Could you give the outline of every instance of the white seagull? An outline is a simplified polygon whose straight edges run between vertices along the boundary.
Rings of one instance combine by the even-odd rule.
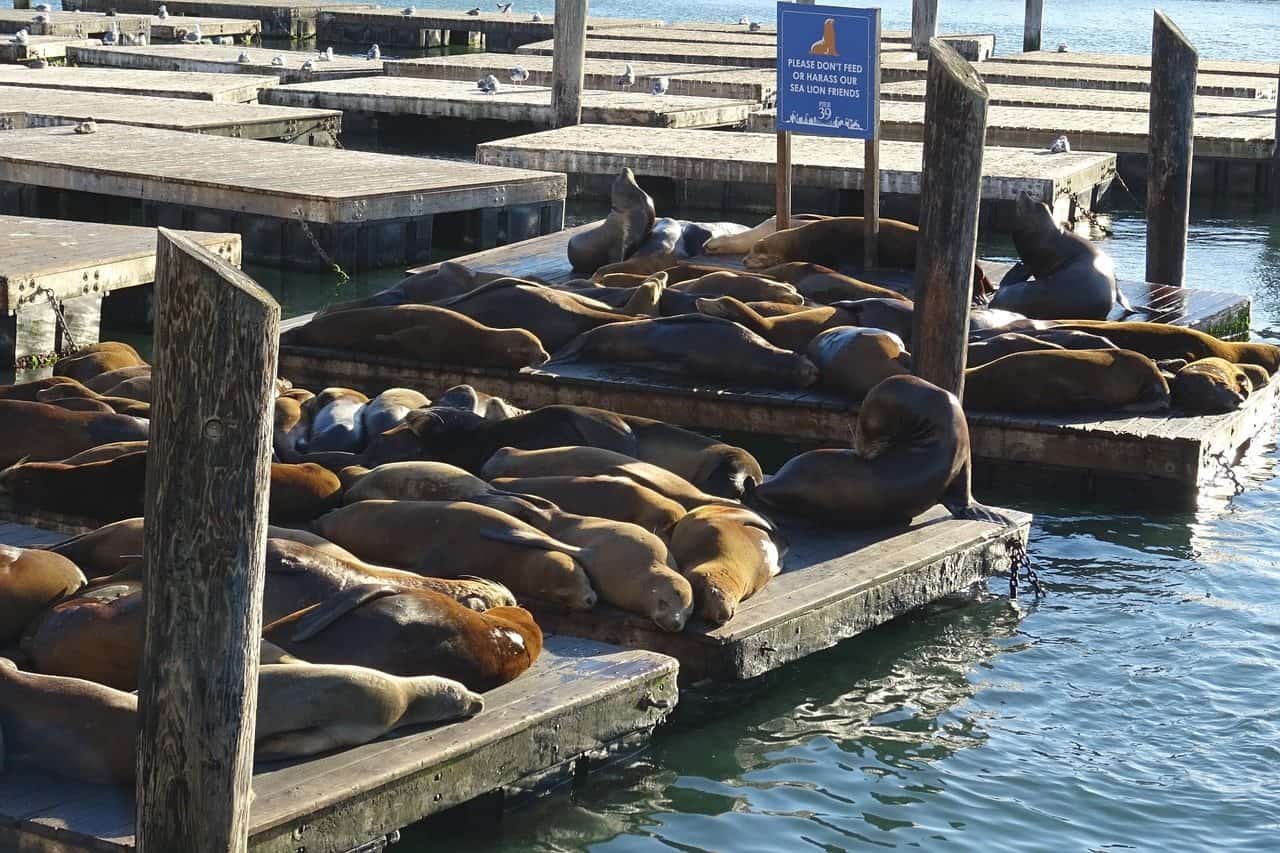
[[[652,79],[651,92],[654,96],[666,94],[669,88],[669,78],[665,76],[657,76]]]
[[[510,81],[517,84],[526,82],[529,78],[530,74],[528,70],[521,66],[516,66],[509,70]]]
[[[494,75],[490,74],[478,81],[477,86],[483,92],[490,95],[494,94],[499,90],[500,86],[498,79]]]
[[[95,120],[91,117],[87,117],[84,121],[77,123],[74,128],[74,133],[79,134],[91,134],[96,132],[97,128]]]
[[[366,56],[368,60],[381,60],[381,55],[379,44],[373,44],[368,50]]]
[[[251,59],[248,53],[244,51],[241,51],[237,59],[237,63],[250,63]]]
[[[634,86],[636,79],[632,63],[625,63],[623,72],[614,79],[617,85],[627,88]]]
[[[21,29],[14,34],[14,35],[11,39],[11,43],[21,45],[27,45],[29,42],[28,33],[26,29]]]
[[[157,11],[157,16],[160,20],[164,20],[168,18],[169,14],[165,5],[160,5]]]
[[[276,53],[278,54],[274,55],[271,61],[271,65],[277,67],[283,67],[285,64],[285,59],[282,54]]]
[[[1055,154],[1062,153],[1071,153],[1071,148],[1068,138],[1064,135],[1059,135],[1054,141],[1050,147],[1050,152]]]
[[[333,48],[330,46],[318,54],[317,59],[320,61],[325,62],[332,61],[334,58]]]

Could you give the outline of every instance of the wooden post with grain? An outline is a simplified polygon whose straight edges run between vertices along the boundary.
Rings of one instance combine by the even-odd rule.
[[[936,36],[937,30],[937,12],[938,0],[913,0],[912,11],[912,48],[920,58],[927,58],[930,54],[930,40]]]
[[[1274,142],[1269,181],[1270,181],[1270,198],[1273,209],[1280,209],[1280,107],[1276,111],[1276,119],[1275,132],[1273,138]]]
[[[792,140],[790,131],[777,131],[776,179],[775,229],[780,231],[790,228],[792,168],[791,146]]]
[[[1025,0],[1024,32],[1023,51],[1028,52],[1041,50],[1044,0]]]
[[[987,118],[988,90],[973,67],[949,45],[936,38],[931,41],[927,80],[920,204],[920,223],[914,284],[913,340],[911,346],[915,374],[959,396],[962,396],[981,192],[983,153]]]
[[[247,849],[261,622],[272,427],[271,411],[278,354],[279,306],[247,276],[183,235],[161,228],[158,236],[152,409],[147,466],[145,555],[146,631],[139,677],[139,727],[136,830],[140,853],[239,853]]]
[[[581,124],[582,101],[584,84],[585,45],[588,7],[588,0],[556,0],[554,13],[551,109],[554,127],[563,127]]]
[[[1197,51],[1173,22],[1161,10],[1155,10],[1152,44],[1148,151],[1146,282],[1180,287],[1184,279],[1189,216],[1198,62]]]
[[[872,105],[871,110],[871,138],[864,140],[863,198],[864,233],[863,238],[864,255],[863,262],[865,270],[874,270],[878,263],[879,216],[880,200],[880,172],[879,168],[880,116],[881,39],[882,31],[881,18],[878,13],[875,17],[875,31],[872,35],[871,82]]]

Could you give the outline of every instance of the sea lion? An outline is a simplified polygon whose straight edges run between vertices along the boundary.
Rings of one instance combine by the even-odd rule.
[[[135,376],[108,387],[102,394],[106,399],[119,398],[129,399],[150,405],[151,401],[152,378],[150,372],[144,375]]]
[[[0,471],[0,491],[25,510],[42,510],[106,522],[142,515],[144,509],[147,459],[146,451],[136,451],[101,461],[78,464],[55,462],[29,462],[15,464]]]
[[[86,579],[75,563],[61,555],[42,550],[21,548],[0,544],[0,648],[16,639],[31,621],[50,605],[65,596],[75,593],[86,584]]]
[[[835,21],[832,17],[824,21],[822,38],[812,44],[809,51],[811,55],[839,56],[836,41]]]
[[[273,524],[285,524],[310,521],[338,506],[341,502],[342,484],[335,474],[315,463],[272,463],[270,472],[269,519]]]
[[[132,786],[135,776],[138,721],[136,695],[89,681],[21,671],[11,660],[0,658],[0,727],[3,731],[4,759],[83,782]]]
[[[489,281],[506,277],[506,273],[495,273],[476,271],[449,260],[429,269],[410,275],[391,287],[364,298],[334,303],[321,310],[318,314],[325,314],[371,307],[410,304],[428,304],[437,300],[465,293]]]
[[[583,332],[601,325],[632,319],[624,314],[587,307],[572,294],[513,278],[495,281],[460,296],[438,301],[436,305],[465,315],[480,323],[503,329],[524,329],[536,336],[546,350],[553,352]]]
[[[312,524],[315,532],[358,555],[361,559],[441,577],[471,575],[498,581],[515,591],[562,604],[571,609],[591,609],[598,597],[574,555],[578,550],[501,511],[469,502],[444,502],[367,500],[329,512]]]
[[[587,308],[620,314],[630,317],[641,317],[658,316],[665,288],[665,273],[660,272],[646,278],[641,284],[631,288],[610,288],[582,279],[580,284],[571,283],[559,284],[556,288],[571,295]]]
[[[471,411],[487,420],[503,420],[523,414],[527,414],[527,410],[518,408],[502,398],[482,392],[467,384],[451,386],[434,403],[442,407],[452,407]]]
[[[96,376],[121,368],[147,365],[134,348],[121,342],[101,342],[85,348],[73,356],[60,359],[54,366],[53,372],[55,376],[68,376],[82,382],[86,382]]]
[[[108,390],[128,380],[141,377],[150,377],[152,372],[152,366],[144,363],[115,369],[94,376],[84,381],[83,386],[95,392],[105,395]]]
[[[1007,332],[968,344],[966,360],[966,367],[971,368],[980,367],[1006,355],[1021,352],[1048,350],[1062,350],[1066,348],[1052,342],[1020,333]]]
[[[432,403],[426,396],[415,390],[404,388],[390,388],[379,393],[362,411],[365,433],[371,436],[380,434],[400,423],[409,411],[428,406]]]
[[[83,384],[69,377],[61,376],[51,376],[23,383],[4,385],[0,385],[0,400],[17,400],[29,402],[37,402],[39,393],[50,388],[65,384],[78,388],[86,388]]]
[[[739,499],[745,494],[748,480],[758,484],[764,478],[759,462],[746,450],[664,422],[632,415],[620,415],[632,431],[637,441],[634,456],[641,461],[666,469],[704,492],[723,498]]]
[[[609,281],[612,276],[620,274],[650,276],[660,272],[667,272],[669,276],[673,276],[673,271],[680,268],[682,259],[671,253],[634,256],[622,261],[605,264],[595,271],[592,278],[599,282]],[[670,277],[668,284],[674,283]],[[675,281],[685,280],[681,278]]]
[[[1140,353],[1119,350],[1051,350],[1015,353],[965,371],[964,399],[966,407],[978,411],[995,411],[1054,414],[1123,412],[1136,413],[1164,411],[1168,408],[1170,396],[1168,384],[1153,361]]]
[[[793,286],[758,275],[742,274],[729,271],[719,271],[669,286],[671,290],[701,296],[731,296],[742,301],[766,301],[797,304],[802,304],[804,299]]]
[[[1086,332],[1061,329],[1051,328],[1040,330],[1032,330],[1022,333],[1039,340],[1048,342],[1070,350],[1103,349],[1119,349],[1116,345],[1104,336]]]
[[[1034,320],[1016,312],[988,307],[970,309],[969,328],[971,334],[983,332],[997,333],[1007,331],[1029,333],[1047,328],[1047,322]]]
[[[498,478],[492,481],[493,486],[506,491],[545,498],[565,512],[631,523],[662,536],[666,536],[686,511],[680,504],[626,477],[603,475],[590,476],[559,476],[516,478]]]
[[[1234,365],[1239,369],[1244,372],[1250,382],[1251,390],[1256,391],[1266,387],[1269,383],[1271,377],[1269,372],[1263,367],[1259,365],[1245,363]]]
[[[836,391],[856,400],[864,398],[871,389],[890,376],[909,374],[912,366],[911,357],[901,338],[891,332],[873,328],[844,326],[825,330],[813,339],[806,351],[809,358],[819,368],[822,386]]]
[[[682,316],[630,321],[596,328],[579,336],[572,345],[557,354],[553,364],[560,364],[584,358],[594,361],[647,364],[662,370],[674,370],[688,377],[790,388],[807,388],[818,379],[818,369],[802,355],[775,347],[753,332],[733,322],[705,315]]]
[[[146,440],[150,423],[143,419],[122,415],[70,411],[50,404],[15,400],[0,400],[0,466],[9,466],[21,460],[48,461],[63,459],[85,450],[112,442]]]
[[[733,321],[759,335],[776,347],[799,352],[804,351],[819,333],[832,327],[856,325],[854,314],[841,307],[823,306],[775,317],[764,317],[746,304],[728,295],[714,299],[700,298],[697,303],[698,312]]]
[[[738,223],[724,221],[714,222],[699,222],[681,221],[682,231],[680,248],[688,257],[695,257],[705,253],[706,244],[714,239],[720,239],[747,231],[747,227]]]
[[[763,588],[781,570],[779,548],[775,543],[773,526],[760,515],[742,507],[704,506],[692,510],[677,525],[671,537],[670,552],[693,587],[697,616],[712,624],[721,625],[733,618],[740,603]]]
[[[862,216],[845,216],[804,223],[768,236],[754,244],[742,262],[748,270],[760,270],[793,261],[805,261],[836,269],[848,264],[860,265],[863,260],[864,225]],[[884,266],[911,269],[915,267],[918,227],[898,220],[881,218],[877,261]]]
[[[301,659],[316,663],[363,666],[402,676],[434,675],[457,680],[472,690],[486,691],[509,681],[530,667],[542,650],[543,634],[527,610],[517,607],[497,607],[480,614],[432,591],[403,589],[375,583],[351,587],[317,604],[265,624],[263,637]]]
[[[669,217],[658,217],[654,222],[643,242],[629,256],[638,257],[655,254],[688,257],[690,253],[686,251],[682,244],[684,227],[680,221]],[[618,260],[617,256],[608,257],[609,261]]]
[[[96,399],[76,397],[70,397],[56,400],[47,401],[52,405],[72,411],[89,412],[103,414],[113,414],[117,411],[106,403]]]
[[[776,216],[772,216],[753,227],[736,233],[716,237],[708,240],[703,249],[704,253],[709,255],[724,254],[746,254],[760,240],[776,232]],[[790,219],[795,222],[807,222],[825,219],[830,217],[813,214],[793,214]]]
[[[21,648],[30,658],[37,672],[85,679],[126,691],[137,690],[138,669],[145,629],[145,608],[140,581],[133,580],[113,582],[87,588],[47,609],[29,625],[22,639]]]
[[[1154,360],[1182,358],[1189,363],[1208,357],[1217,357],[1239,364],[1253,364],[1262,366],[1273,376],[1280,367],[1280,347],[1265,343],[1227,342],[1195,329],[1159,323],[1096,321],[1060,321],[1052,324],[1053,328],[1088,332],[1102,336],[1121,348],[1139,352]]]
[[[868,298],[859,300],[834,302],[831,307],[841,308],[853,322],[849,325],[886,330],[898,336],[910,349],[913,333],[914,303],[908,300],[899,300],[884,298]]]
[[[345,468],[340,474],[345,487],[342,503],[350,504],[365,500],[465,501],[497,509],[540,529],[557,507],[551,502],[497,488],[462,469],[447,463],[417,460],[382,464],[371,470],[356,466]]]
[[[135,517],[111,523],[61,542],[48,548],[50,552],[64,556],[81,568],[88,577],[94,578],[112,575],[136,563],[140,563],[144,546],[142,517]]]
[[[1070,230],[1060,228],[1047,205],[1022,191],[1016,201],[1017,214],[1012,230],[1012,237],[1020,259],[1004,276],[989,306],[995,308],[1011,310],[1033,319],[1105,319],[1118,302],[1127,314],[1134,311],[1117,287],[1113,259],[1093,243]]]
[[[283,462],[294,462],[300,457],[299,445],[305,443],[310,431],[310,419],[304,413],[301,402],[290,396],[278,396],[273,402],[273,450],[277,459]]]
[[[368,403],[368,397],[360,392],[349,388],[331,387],[302,404],[304,415],[311,423],[306,442],[299,441],[297,445],[300,451],[306,453],[320,453],[332,451],[357,452],[363,448],[366,438],[362,416],[363,407]]]
[[[910,301],[906,296],[894,290],[865,282],[818,264],[798,261],[793,261],[759,270],[759,274],[768,278],[790,283],[805,299],[827,304],[844,300],[856,300],[870,298],[884,298]]]
[[[568,242],[568,259],[573,269],[591,274],[604,265],[626,259],[646,240],[656,220],[656,212],[652,198],[639,187],[631,168],[624,168],[614,181],[611,190],[611,210],[605,220],[595,227],[575,235]]]
[[[1209,357],[1192,362],[1178,371],[1170,384],[1171,402],[1176,408],[1191,414],[1222,414],[1237,410],[1252,391],[1252,385],[1246,373],[1233,363],[1217,357]]]
[[[755,490],[754,498],[780,510],[805,515],[846,526],[869,526],[906,523],[939,502],[959,519],[1007,522],[1006,517],[972,500],[969,434],[964,413],[956,396],[915,376],[892,376],[873,388],[859,409],[853,450],[823,449],[803,453],[788,461],[774,476]]]
[[[437,676],[402,677],[363,667],[309,663],[265,665],[259,668],[254,755],[256,761],[289,759],[357,746],[376,739],[399,727],[451,721],[471,716],[483,710],[483,698],[459,682]]]

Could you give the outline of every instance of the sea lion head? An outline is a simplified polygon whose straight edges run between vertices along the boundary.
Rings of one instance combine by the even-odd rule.
[[[683,629],[693,611],[694,605],[694,595],[692,587],[683,577],[677,575],[671,578],[672,582],[664,590],[654,590],[653,608],[650,615],[654,623],[664,630],[678,633]],[[674,581],[684,581],[679,583]]]
[[[954,395],[923,379],[910,375],[898,375],[885,378],[868,393],[859,412],[854,441],[855,448],[865,459],[875,459],[891,447],[904,444],[918,447],[935,443],[942,431],[955,430],[958,421],[967,445],[967,428],[959,401]]]
[[[485,707],[483,698],[458,681],[438,676],[420,676],[398,680],[407,700],[406,710],[400,722],[404,725],[411,725],[458,719],[479,713]]]

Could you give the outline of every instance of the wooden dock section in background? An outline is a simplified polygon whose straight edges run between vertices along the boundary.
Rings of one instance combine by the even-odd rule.
[[[558,230],[563,223],[564,175],[474,165],[468,163],[270,143],[104,123],[93,135],[75,135],[70,127],[0,133],[0,212],[26,214],[47,205],[63,205],[69,218],[243,233],[245,258],[262,263],[328,269],[334,261],[349,270],[426,262],[434,240],[456,248],[491,246]],[[333,262],[316,250],[313,240],[319,243]]]
[[[722,98],[763,103],[772,102],[776,89],[776,72],[771,69],[738,68],[715,65],[688,64],[671,61],[632,62],[636,85],[626,88],[616,80],[624,66],[616,60],[587,58],[584,63],[585,88],[595,90],[649,92],[653,76],[666,76],[669,81],[669,95]],[[386,74],[390,76],[417,77],[466,81],[473,84],[487,74],[494,74],[501,81],[507,81],[510,70],[517,64],[530,73],[528,84],[549,87],[552,83],[552,56],[487,53],[465,53],[437,57],[384,61]]]
[[[27,44],[19,44],[13,41],[11,37],[0,37],[0,64],[13,64],[30,62],[41,58],[55,63],[65,61],[68,49],[73,46],[97,44],[96,41],[78,39],[73,37],[51,36],[30,36]]]
[[[315,38],[317,18],[321,10],[336,8],[355,8],[361,5],[343,0],[62,0],[63,9],[96,12],[115,11],[119,12],[155,14],[161,5],[166,6],[169,13],[185,16],[248,19],[260,21],[262,27],[262,35],[273,38],[306,39]]]
[[[1062,88],[1076,88],[1100,90],[1148,92],[1150,88],[1150,70],[1066,65],[1046,65],[1005,61],[998,57],[982,64],[979,75],[988,83],[1034,85]],[[1258,77],[1207,73],[1199,73],[1197,80],[1197,95],[1248,98],[1275,98],[1277,89],[1276,81]],[[927,60],[912,59],[908,61],[884,62],[882,69],[882,83],[924,79],[927,71]]]
[[[376,6],[363,9],[338,7],[321,12],[318,23],[319,38],[325,42],[366,45],[371,44],[419,49],[451,45],[481,46],[494,50],[513,50],[521,45],[552,38],[555,17],[549,12],[536,21],[531,13],[513,8],[510,14],[493,11],[492,7],[481,5],[479,15],[470,15],[461,10],[416,8],[412,15],[404,15],[401,9]],[[608,18],[593,16],[587,19],[587,31],[628,27],[659,28],[662,22],[655,19]]]
[[[151,44],[169,42],[181,42],[186,34],[198,26],[201,34],[205,38],[215,37],[254,38],[260,36],[262,31],[262,24],[255,19],[181,16],[170,15],[163,19],[156,16],[150,17],[150,40]]]
[[[292,83],[382,75],[383,61],[336,54],[331,61],[316,61],[317,53],[313,51],[292,51],[267,48],[204,44],[182,45],[116,46],[91,45],[69,49],[68,55],[77,65],[119,69],[214,74],[238,73],[277,77],[280,82]],[[309,61],[313,64],[311,70],[303,70],[303,64]],[[248,63],[238,60],[242,54],[247,55]],[[273,64],[277,56],[282,64]]]
[[[1045,85],[1023,85],[992,83],[987,84],[991,106],[1014,106],[1114,112],[1149,112],[1150,94],[1145,92],[1052,87]],[[1196,113],[1200,116],[1274,117],[1277,109],[1275,99],[1197,96],[1195,100]],[[922,78],[891,83],[883,83],[881,87],[882,104],[893,101],[925,102],[926,81]]]
[[[660,41],[643,41],[611,38],[605,33],[598,36],[589,35],[586,40],[586,57],[615,60],[614,75],[622,72],[624,62],[671,62],[751,68],[773,69],[776,65],[777,50],[775,45],[752,45],[738,44]],[[516,54],[552,56],[553,40],[525,44],[517,49]]]
[[[39,12],[32,9],[0,9],[0,33],[14,33],[24,29],[32,36],[50,36],[74,39],[96,38],[116,27],[121,33],[147,32],[151,19],[149,14],[129,14],[110,16],[103,14],[61,11]],[[37,15],[46,18],[45,22],[36,22]]]
[[[693,202],[704,208],[719,204],[726,210],[772,210],[776,147],[774,134],[640,128],[614,128],[598,125],[580,125],[483,144],[476,149],[478,163],[548,169],[601,180],[575,181],[572,191],[588,195],[603,187],[626,166],[631,168],[653,194],[672,196],[672,190],[654,178],[676,182],[673,203],[679,207]],[[1090,208],[1096,191],[1103,191],[1115,173],[1115,155],[1102,153],[1070,153],[1051,156],[1024,149],[987,148],[984,156],[983,203],[1007,204],[1027,190],[1056,208],[1075,202]],[[862,189],[862,142],[797,134],[793,142],[793,180],[799,206],[820,212],[852,208],[840,193]],[[880,153],[881,193],[915,200],[919,195],[922,148],[919,143],[883,142]]]
[[[72,90],[105,94],[124,94],[172,98],[185,98],[226,103],[256,103],[261,90],[278,84],[278,78],[273,76],[238,76],[165,71],[125,71],[77,67],[49,67],[45,68],[0,68],[0,87],[18,86],[33,89]]]
[[[1114,54],[1095,52],[1062,52],[1041,50],[1032,52],[1014,53],[1000,56],[1001,61],[1060,66],[1079,66],[1099,68],[1115,68],[1149,70],[1151,66],[1151,55]],[[1198,71],[1202,74],[1222,74],[1236,76],[1269,78],[1274,81],[1280,74],[1280,62],[1214,59],[1201,57],[1198,62]]]
[[[0,129],[10,130],[73,124],[91,115],[96,122],[168,129],[247,139],[267,139],[301,144],[334,147],[342,126],[342,112],[326,109],[271,106],[254,103],[228,103],[64,90],[33,89],[6,86],[0,93],[0,108],[6,115],[0,117]]]

